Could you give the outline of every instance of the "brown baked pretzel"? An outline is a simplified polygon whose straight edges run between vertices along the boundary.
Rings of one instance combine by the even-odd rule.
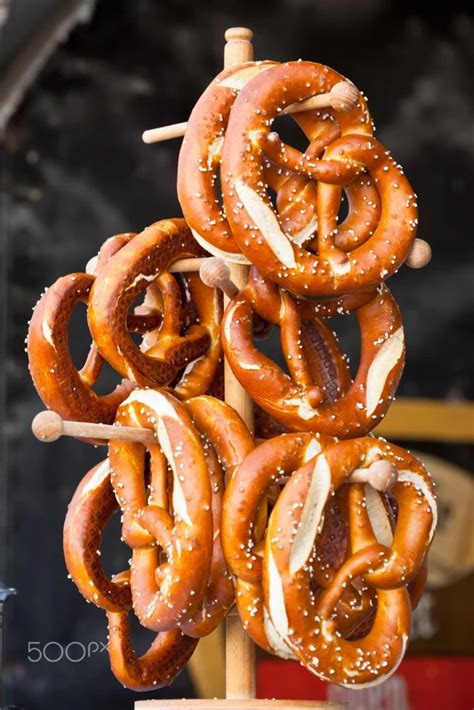
[[[196,104],[189,119],[178,162],[178,196],[183,213],[197,240],[208,251],[217,256],[225,256],[228,260],[247,263],[232,235],[226,216],[221,207],[216,185],[225,133],[230,112],[236,96],[253,77],[271,70],[279,64],[267,61],[248,63],[232,67],[221,72],[209,85]],[[306,241],[316,230],[315,206],[316,198],[315,185],[307,178],[278,167],[270,161],[265,162],[266,181],[278,194],[278,209],[287,231],[297,243]]]
[[[324,66],[308,62],[289,62],[257,76],[249,82],[234,102],[223,148],[221,171],[225,209],[232,233],[245,256],[261,270],[262,274],[295,293],[305,296],[339,295],[374,286],[395,272],[407,257],[415,237],[417,220],[416,199],[411,187],[399,168],[383,146],[370,135],[369,118],[364,115],[360,105],[354,110],[362,114],[358,125],[349,112],[339,120],[346,122],[340,138],[331,142],[321,159],[312,157],[311,152],[304,154],[281,143],[276,134],[271,133],[271,124],[280,111],[290,104],[328,90],[341,76]],[[318,222],[317,255],[292,243],[285,234],[266,193],[264,179],[264,155],[285,168],[319,182],[317,213]],[[381,201],[380,219],[375,231],[371,225],[357,241],[358,246],[348,255],[334,243],[337,214],[340,202],[340,187],[356,183],[359,176],[365,170],[376,185]]]
[[[109,461],[104,460],[89,471],[79,485],[69,505],[64,527],[63,545],[66,565],[70,576],[86,600],[106,610],[114,612],[121,611],[127,612],[132,606],[131,594],[128,586],[116,583],[109,579],[103,568],[100,553],[101,542],[104,531],[112,515],[119,508],[110,481]]]
[[[173,219],[156,222],[138,235],[108,262],[97,278],[93,287],[88,312],[89,325],[99,352],[116,370],[141,386],[153,386],[170,383],[184,366],[207,353],[210,339],[209,330],[213,328],[216,315],[210,289],[200,289],[200,299],[194,302],[202,322],[191,326],[185,335],[181,335],[182,307],[177,282],[166,271],[172,263],[182,258],[202,256],[204,252],[195,241],[184,220]],[[147,352],[142,352],[132,339],[124,327],[125,317],[136,298],[153,281],[161,288],[165,308],[159,334]]]
[[[204,438],[205,453],[209,456],[211,484],[213,496],[213,514],[214,536],[213,551],[209,582],[204,598],[202,606],[191,620],[180,624],[181,631],[193,636],[204,636],[214,630],[227,613],[234,603],[234,587],[222,549],[221,533],[222,499],[224,488],[224,471],[230,479],[240,463],[254,446],[253,439],[239,415],[230,407],[212,397],[201,396],[187,401],[186,406],[192,417],[194,424]]]
[[[420,571],[436,522],[436,506],[433,484],[419,462],[401,449],[381,440],[368,437],[334,444],[294,473],[279,497],[270,517],[265,549],[264,588],[272,621],[279,633],[308,669],[323,678],[339,684],[355,687],[380,681],[394,671],[403,657],[408,636],[410,616],[410,600],[405,584]],[[316,563],[314,548],[322,521],[321,517],[328,500],[356,469],[369,466],[379,458],[404,468],[400,473],[404,479],[396,484],[393,495],[399,496],[402,489],[413,488],[407,505],[411,511],[411,519],[403,509],[397,521],[393,539],[397,549],[385,544],[390,542],[387,531],[364,505],[356,509],[349,505],[352,517],[349,522],[351,555],[336,573],[327,590],[318,595],[313,594],[310,587],[311,568]],[[359,578],[376,587],[377,607],[373,624],[364,637],[351,641],[344,639],[334,619],[334,612],[347,584]],[[400,560],[407,557],[414,559],[406,573],[401,570]],[[413,495],[421,502],[413,505]],[[380,579],[386,588],[377,587]]]
[[[283,479],[333,441],[330,437],[306,434],[286,434],[278,437],[259,446],[246,457],[229,483],[225,494],[222,521],[222,535],[226,558],[236,578],[237,607],[244,626],[254,641],[268,652],[284,658],[294,657],[290,647],[280,635],[269,617],[262,588],[262,540],[265,521],[259,520],[260,512],[270,488]],[[315,575],[315,582],[326,587],[330,578],[327,572],[331,563],[337,566],[340,559],[341,533],[346,534],[340,527],[338,533],[334,516],[328,516],[328,525],[322,534],[322,548],[319,552],[321,575]],[[354,589],[348,588],[338,610],[345,634],[350,634],[371,612],[371,597],[359,595]]]
[[[199,640],[186,636],[178,629],[158,633],[150,648],[138,659],[132,647],[130,628],[127,613],[123,611],[107,611],[109,634],[109,641],[108,646],[112,672],[122,685],[136,691],[143,691],[156,689],[170,684],[181,671],[191,656]],[[129,576],[128,572],[114,577],[114,583],[126,586]]]
[[[126,397],[133,387],[133,383],[124,381],[109,395],[97,395],[92,388],[101,373],[103,361],[93,342],[84,367],[79,372],[73,362],[68,343],[68,326],[73,311],[79,302],[87,303],[95,278],[92,274],[74,273],[60,278],[44,293],[35,307],[29,328],[27,343],[30,372],[37,391],[45,405],[60,414],[64,419],[105,423],[112,423],[119,403]],[[135,235],[128,233],[114,236],[104,242],[98,256],[96,270],[99,274],[106,266],[110,258],[126,245]],[[151,311],[145,316],[130,314],[125,324],[129,331],[144,332],[156,327],[160,321],[159,311]]]
[[[122,537],[133,550],[131,566],[131,585],[134,610],[143,625],[156,631],[168,630],[192,618],[202,603],[208,582],[212,555],[213,530],[211,490],[206,458],[201,440],[184,405],[166,392],[155,390],[135,390],[118,409],[116,421],[118,425],[147,427],[156,431],[159,444],[148,446],[151,474],[148,486],[145,475],[145,449],[143,445],[125,441],[109,442],[111,478],[122,512]],[[172,472],[171,515],[167,462]],[[160,547],[166,555],[166,561],[160,561]]]
[[[251,397],[272,417],[292,431],[317,431],[329,435],[347,438],[368,433],[384,416],[395,393],[404,366],[404,339],[402,323],[397,304],[384,285],[370,295],[362,293],[345,304],[342,298],[336,303],[295,302],[289,294],[258,278],[256,271],[252,270],[249,284],[229,304],[224,315],[221,332],[224,351],[234,374]],[[318,316],[321,311],[325,316],[360,303],[364,304],[356,310],[361,332],[361,352],[358,372],[352,384],[346,363],[331,332]],[[283,351],[290,375],[285,374],[278,365],[256,349],[253,343],[251,325],[253,311],[280,326],[280,335]],[[315,341],[310,348],[310,339]]]

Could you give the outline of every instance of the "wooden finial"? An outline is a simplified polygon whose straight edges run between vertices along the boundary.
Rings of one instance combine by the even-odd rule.
[[[236,41],[244,41],[251,42],[253,38],[253,32],[250,28],[242,27],[231,27],[226,30],[224,35],[227,42]]]
[[[238,288],[230,278],[230,269],[222,258],[212,257],[205,260],[202,264],[199,271],[200,277],[204,284],[212,288],[219,288],[226,294],[229,299],[233,298],[239,291]]]
[[[49,443],[57,440],[63,435],[64,431],[62,418],[55,412],[46,410],[39,413],[35,416],[32,422],[32,430],[35,437],[44,442],[48,442]]]
[[[359,91],[351,82],[347,81],[339,82],[333,86],[328,95],[329,101],[332,108],[341,111],[349,111],[355,108],[359,99]]]
[[[40,440],[47,443],[55,441],[63,435],[86,439],[99,439],[108,440],[112,439],[137,442],[145,444],[156,444],[157,440],[153,432],[149,429],[144,428],[126,427],[94,423],[63,420],[55,411],[43,411],[36,415],[32,423],[33,434]]]
[[[387,460],[383,459],[379,459],[366,468],[361,468],[354,470],[348,480],[349,483],[369,483],[376,491],[386,491],[391,489],[396,483],[398,479],[398,471],[395,465]]]
[[[410,253],[409,253],[405,263],[411,268],[416,269],[424,268],[431,260],[432,256],[432,250],[428,242],[420,238],[416,238],[413,243]]]

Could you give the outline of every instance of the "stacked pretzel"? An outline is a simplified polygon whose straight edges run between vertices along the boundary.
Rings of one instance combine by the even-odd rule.
[[[214,630],[235,603],[244,625],[256,643],[270,653],[299,660],[311,672],[334,683],[357,688],[383,680],[399,666],[407,644],[411,612],[424,588],[427,554],[436,526],[436,496],[431,478],[418,460],[402,449],[370,435],[393,401],[404,364],[404,334],[399,308],[384,282],[405,262],[419,266],[416,197],[401,168],[375,137],[366,101],[349,81],[324,65],[300,62],[251,62],[225,70],[209,85],[192,112],[179,158],[178,193],[185,219],[159,221],[139,234],[118,235],[106,241],[86,272],[60,278],[40,299],[31,322],[28,342],[31,376],[44,403],[65,419],[137,429],[148,434],[147,444],[126,437],[109,442],[109,456],[85,476],[71,502],[65,523],[64,548],[69,573],[85,598],[104,609],[109,620],[111,669],[124,685],[141,691],[171,682],[193,652],[198,639]],[[109,579],[100,561],[100,542],[114,511],[121,511],[122,538],[131,550],[130,568]],[[256,441],[237,413],[222,401],[222,352],[239,382],[256,403]],[[85,366],[77,372],[68,347],[67,325],[77,302],[85,301],[92,344]],[[356,314],[361,334],[360,364],[354,379],[328,320]],[[203,257],[208,253],[250,267],[248,283],[240,292],[229,281],[224,263],[209,259],[199,274],[171,274],[175,262]],[[276,117],[290,112],[310,142],[304,154],[283,142],[273,128]],[[132,649],[127,615],[132,609],[142,625],[158,633],[149,650],[139,659]],[[279,333],[286,371],[258,349],[253,341],[274,329]],[[92,390],[105,360],[123,379],[114,392],[101,397]],[[329,97],[325,109],[299,110],[299,104],[321,94]],[[348,202],[347,217],[337,224],[344,192]],[[233,296],[223,314],[221,287]]]

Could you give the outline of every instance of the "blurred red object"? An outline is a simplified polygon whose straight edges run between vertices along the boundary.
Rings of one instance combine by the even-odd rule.
[[[262,660],[257,665],[257,697],[262,698],[309,700],[313,699],[346,702],[349,710],[471,710],[474,706],[474,657],[425,656],[406,659],[394,675],[380,685],[358,690],[350,690],[336,686],[320,680],[306,671],[303,667],[293,662],[282,663],[275,660]]]

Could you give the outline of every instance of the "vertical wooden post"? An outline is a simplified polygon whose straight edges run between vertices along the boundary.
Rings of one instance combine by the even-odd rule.
[[[256,694],[255,675],[255,647],[249,636],[244,630],[237,614],[230,614],[226,620],[226,699],[254,699]],[[254,57],[252,41],[253,33],[249,28],[230,28],[225,33],[224,66],[225,68],[248,61],[252,61]],[[227,362],[225,362],[225,401],[233,407],[241,416],[250,429],[253,430],[253,405],[252,400],[234,376]],[[240,288],[246,285],[248,278],[248,266],[229,263],[232,281]]]

